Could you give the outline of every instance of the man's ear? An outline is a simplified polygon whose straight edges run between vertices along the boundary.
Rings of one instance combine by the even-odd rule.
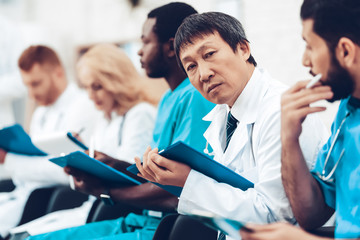
[[[237,51],[239,51],[239,53],[246,62],[249,58],[251,53],[249,43],[245,41],[246,42],[242,42],[238,44]]]
[[[163,44],[163,48],[165,56],[169,57],[167,58],[171,58],[175,57],[174,44],[174,38],[170,38],[167,42]]]
[[[348,38],[344,37],[342,37],[338,42],[338,44],[335,51],[336,57],[338,61],[342,67],[348,68],[352,67],[355,63],[356,61],[357,49],[356,45],[353,41]]]
[[[65,75],[64,69],[60,66],[55,66],[57,67],[54,67],[52,71],[53,71],[53,75],[57,78],[63,78]]]

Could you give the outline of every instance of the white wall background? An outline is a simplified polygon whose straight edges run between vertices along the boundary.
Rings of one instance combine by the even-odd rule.
[[[35,43],[45,43],[56,49],[67,67],[70,78],[74,75],[73,69],[75,58],[75,50],[79,45],[83,45],[100,42],[138,41],[141,31],[142,24],[146,18],[147,13],[152,9],[171,1],[165,0],[140,0],[139,7],[132,9],[127,0],[0,0],[0,14],[7,17],[15,23],[23,33],[26,44]],[[299,13],[302,0],[221,0],[187,0],[186,2],[195,7],[199,12],[210,11],[221,11],[232,15],[242,21],[250,41],[253,54],[259,65],[267,69],[273,77],[289,85],[293,84],[297,81],[309,77],[307,69],[302,66],[301,61],[304,44],[301,37],[301,24]],[[333,118],[337,105],[329,106],[330,110],[320,116],[329,127]],[[135,54],[136,49],[134,49],[133,58],[135,63],[139,62]]]
[[[301,33],[302,27],[300,17],[300,8],[303,0],[246,0],[242,0],[243,4],[243,15],[239,18],[244,24],[248,39],[251,43],[252,52],[260,67],[267,69],[273,77],[281,81],[290,86],[300,80],[304,80],[309,78],[309,69],[302,66],[302,56],[305,46]],[[339,103],[330,104],[324,100],[316,104],[328,107],[327,111],[319,114],[321,118],[329,129],[337,109]]]

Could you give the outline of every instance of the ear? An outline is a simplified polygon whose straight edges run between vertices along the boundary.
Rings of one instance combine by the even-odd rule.
[[[163,49],[165,57],[166,55],[168,58],[172,58],[175,57],[174,44],[174,38],[170,38],[167,42],[163,44]]]
[[[56,66],[54,69],[54,73],[57,78],[62,78],[65,74],[64,69],[60,66]]]
[[[244,60],[245,61],[247,61],[249,58],[251,53],[250,48],[250,47],[249,43],[245,41],[246,42],[240,43],[238,45],[237,50]]]
[[[349,68],[353,66],[355,64],[356,60],[356,55],[357,50],[356,46],[354,42],[348,38],[344,37],[342,37],[338,42],[338,44],[335,51],[336,57],[342,67]]]

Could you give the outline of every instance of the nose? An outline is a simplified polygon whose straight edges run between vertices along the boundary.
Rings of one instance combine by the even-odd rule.
[[[205,82],[209,81],[214,75],[214,73],[210,67],[207,63],[202,63],[204,64],[199,64],[198,69],[199,67],[200,81]]]
[[[88,88],[87,91],[89,98],[94,101],[95,99],[95,92],[90,88]]]
[[[143,49],[141,47],[137,53],[140,57],[143,55]]]
[[[306,50],[305,49],[302,60],[302,64],[306,67],[311,67],[311,63],[308,51]]]

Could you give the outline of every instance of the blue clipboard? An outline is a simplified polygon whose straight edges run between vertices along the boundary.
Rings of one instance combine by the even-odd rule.
[[[120,185],[124,184],[135,185],[140,185],[141,182],[103,163],[95,159],[90,157],[85,153],[80,151],[76,151],[65,156],[49,159],[49,161],[53,162],[61,167],[70,166],[81,170],[85,172],[95,176],[107,182],[112,185]]]
[[[168,185],[163,185],[155,182],[151,182],[154,184],[160,187],[174,195],[179,197],[181,195],[182,189],[181,187]],[[126,170],[130,172],[135,175],[137,175],[139,172],[136,166],[136,164],[132,164],[134,165],[129,166]]]
[[[88,147],[85,145],[75,137],[73,136],[71,132],[68,132],[67,135],[67,137],[75,143],[84,150],[88,150]]]
[[[24,130],[21,125],[17,124],[4,128],[0,130],[0,148],[4,149],[5,151],[19,154],[35,156],[46,156],[49,155],[38,148],[32,143],[31,139],[27,133]]]
[[[159,152],[161,156],[186,164],[196,171],[200,172],[209,177],[219,182],[225,183],[230,185],[236,188],[242,189],[244,191],[249,188],[253,188],[254,184],[248,180],[232,170],[212,159],[208,156],[200,152],[180,141],[178,141],[165,149]],[[179,197],[181,193],[182,188],[179,187],[157,184],[159,186]],[[126,169],[136,175],[138,171],[135,164]]]

